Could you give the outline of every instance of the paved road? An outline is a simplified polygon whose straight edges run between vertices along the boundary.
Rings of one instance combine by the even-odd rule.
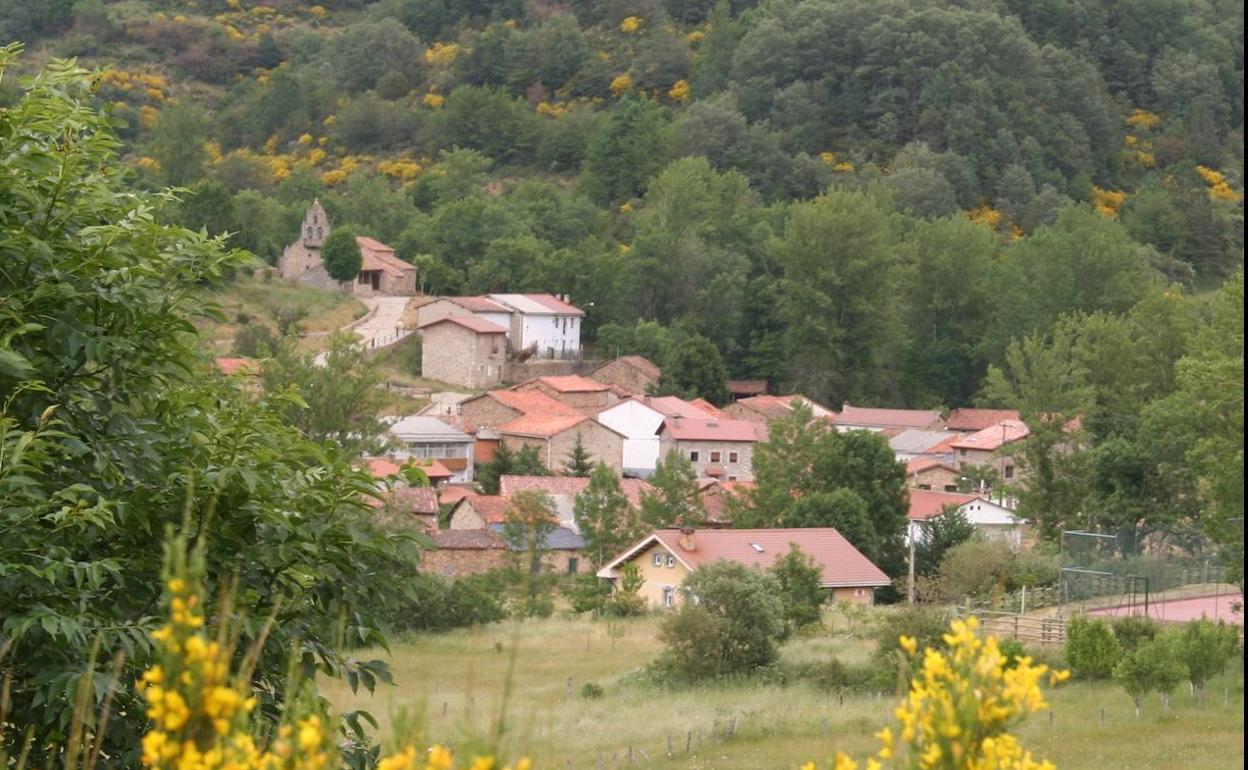
[[[400,328],[400,320],[409,298],[398,296],[380,296],[376,297],[361,297],[361,301],[369,310],[370,315],[364,321],[348,330],[357,336],[360,346],[369,349],[381,348],[395,343],[409,335],[411,330]],[[318,365],[325,365],[326,353],[322,352],[316,356],[315,360]]]

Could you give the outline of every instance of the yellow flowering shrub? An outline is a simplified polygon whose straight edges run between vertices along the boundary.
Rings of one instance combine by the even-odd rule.
[[[305,146],[310,145],[313,141],[313,137],[307,133],[302,133],[298,138],[298,143]]]
[[[444,44],[440,42],[435,42],[431,47],[426,50],[424,55],[426,62],[432,65],[438,65],[443,66],[453,64],[459,53],[459,45],[455,43]]]
[[[1094,185],[1092,189],[1093,202],[1097,211],[1104,216],[1112,218],[1117,217],[1118,213],[1126,198],[1126,192],[1103,189]]]
[[[628,16],[621,21],[620,28],[623,33],[633,33],[639,30],[645,21],[641,18],[636,16]]]
[[[610,84],[610,89],[613,95],[618,96],[627,91],[632,87],[632,81],[631,76],[627,73],[622,73],[614,78]]]
[[[683,103],[688,100],[691,92],[689,84],[685,79],[677,80],[668,91],[668,96],[674,101]]]
[[[445,102],[445,97],[440,94],[431,92],[425,94],[422,101],[425,106],[435,109],[438,109],[444,106]]]
[[[1195,169],[1208,186],[1210,197],[1215,200],[1224,200],[1237,202],[1242,199],[1242,195],[1233,189],[1222,173],[1214,169],[1198,164]]]
[[[157,159],[147,156],[141,156],[134,162],[139,168],[149,172],[158,173],[162,167],[160,163]]]
[[[140,126],[146,129],[154,128],[159,119],[159,112],[156,108],[149,105],[145,105],[139,108],[139,120]]]
[[[1151,130],[1157,127],[1161,122],[1160,116],[1155,113],[1145,110],[1136,108],[1131,115],[1126,118],[1126,123],[1133,127]]]
[[[904,700],[894,709],[895,725],[885,726],[878,734],[880,750],[862,764],[839,752],[830,768],[837,770],[879,770],[887,766],[923,770],[1055,770],[1053,763],[1036,760],[1011,732],[1026,716],[1049,708],[1040,685],[1044,682],[1053,685],[1069,678],[1069,671],[1050,671],[1047,666],[1034,664],[1030,657],[1017,658],[1012,667],[993,636],[982,640],[977,633],[978,621],[975,617],[953,622],[944,639],[948,650],[925,649],[920,653],[916,639],[902,636],[898,643],[907,656],[919,666]],[[807,763],[802,770],[818,770],[815,763]]]
[[[970,221],[987,226],[993,229],[997,228],[1001,220],[1001,216],[1000,212],[993,208],[986,202],[983,202],[977,207],[973,209],[966,211],[965,214]]]
[[[819,154],[819,158],[826,164],[831,167],[837,163],[837,157],[836,153],[829,151],[825,151],[820,153]]]
[[[414,160],[406,159],[380,161],[377,165],[377,170],[384,175],[406,182],[414,179],[422,173],[423,169],[422,165]]]
[[[254,717],[257,700],[247,690],[255,650],[264,643],[264,630],[237,670],[230,670],[237,631],[223,615],[215,632],[208,632],[204,607],[202,552],[198,548],[188,556],[184,538],[177,538],[166,550],[165,612],[168,622],[152,634],[157,662],[146,670],[138,686],[148,705],[149,726],[142,739],[142,765],[153,770],[338,770],[345,765],[334,744],[335,722],[315,709],[315,699],[304,697],[287,704],[282,720],[265,741],[257,738],[263,732]],[[436,745],[423,752],[410,745],[379,760],[378,770],[456,770],[455,758],[449,749]],[[504,767],[491,756],[476,756],[464,770],[532,770],[532,762],[523,758],[512,767]]]
[[[700,30],[695,30],[686,35],[686,40],[690,43],[695,45],[701,42],[705,37],[705,33]]]

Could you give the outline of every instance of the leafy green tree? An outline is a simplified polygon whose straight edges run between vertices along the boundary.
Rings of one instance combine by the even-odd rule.
[[[819,623],[821,619],[821,609],[827,602],[827,593],[822,586],[822,567],[811,557],[805,553],[794,543],[788,552],[777,559],[768,571],[777,581],[785,621],[790,632],[797,631]]]
[[[207,138],[207,122],[203,110],[190,101],[185,101],[169,107],[162,111],[153,132],[151,143],[151,154],[159,163],[164,181],[173,185],[187,184],[202,177],[202,168],[206,158],[203,146]]]
[[[477,482],[486,494],[498,494],[500,480],[503,475],[527,475],[546,476],[551,474],[542,461],[536,448],[531,446],[523,446],[518,450],[513,450],[506,441],[502,440],[490,461],[477,465],[475,477]]]
[[[288,420],[310,439],[319,442],[331,442],[352,457],[374,452],[380,448],[385,428],[379,417],[385,394],[377,388],[380,378],[378,362],[372,358],[348,335],[335,335],[324,356],[298,353],[293,343],[286,342],[263,365],[263,379],[266,390],[272,394],[286,393],[291,396],[290,405],[285,411]]]
[[[1222,621],[1214,622],[1203,617],[1185,624],[1178,633],[1177,642],[1178,657],[1185,665],[1192,688],[1203,701],[1204,688],[1209,679],[1223,671],[1236,652],[1238,645],[1238,634],[1236,628]]]
[[[1066,627],[1066,661],[1070,666],[1075,677],[1089,680],[1110,678],[1123,657],[1122,647],[1110,628],[1103,620],[1090,620],[1080,614],[1071,618]]]
[[[747,673],[774,662],[777,655],[776,643],[785,631],[784,612],[776,579],[737,562],[722,560],[699,568],[686,577],[682,587],[683,600],[678,610],[667,616],[660,625],[659,636],[667,647],[658,662],[659,666],[675,674],[694,681],[734,674]]]
[[[670,127],[662,108],[647,100],[630,96],[621,100],[594,132],[587,148],[581,181],[582,190],[599,205],[640,196],[651,179],[662,169],[666,159]]]
[[[503,537],[510,549],[512,569],[515,574],[515,585],[518,592],[515,613],[523,617],[548,616],[553,608],[551,593],[552,586],[544,559],[549,550],[548,537],[558,526],[553,499],[544,492],[526,490],[513,495],[503,525]]]
[[[994,593],[1003,592],[1006,587],[1013,559],[1011,551],[1005,543],[995,540],[969,540],[949,549],[945,554],[938,567],[938,579],[941,591],[946,601],[959,602],[967,597],[980,598],[991,597]]]
[[[601,566],[637,537],[637,523],[627,497],[622,492],[618,478],[612,468],[601,462],[594,465],[589,475],[589,482],[583,491],[576,496],[574,503],[574,519],[580,532],[586,543],[586,548],[595,567]]]
[[[170,529],[207,542],[206,589],[210,595],[232,590],[236,612],[256,620],[273,615],[272,631],[259,650],[254,677],[260,714],[279,715],[292,657],[307,674],[349,675],[353,687],[388,678],[384,662],[349,658],[335,642],[346,637],[364,645],[384,643],[374,606],[387,587],[381,576],[415,556],[369,526],[360,503],[373,481],[350,467],[339,452],[307,441],[279,415],[290,400],[283,395],[247,396],[213,371],[196,350],[193,321],[205,315],[204,290],[243,262],[215,241],[153,218],[171,196],[126,192],[110,121],[93,110],[87,72],[56,62],[15,92],[0,115],[0,165],[5,171],[0,213],[0,457],[0,614],[6,648],[8,721],[31,729],[29,762],[49,766],[66,744],[79,678],[108,682],[113,652],[126,653],[108,723],[99,725],[100,751],[117,765],[138,766],[147,708],[133,684],[153,661],[150,641],[162,592],[162,558],[153,541]],[[0,753],[12,757],[22,753],[25,730],[5,730]],[[258,642],[260,622],[244,624],[240,649]],[[13,48],[0,50],[0,73],[10,71]]]
[[[940,514],[927,519],[922,529],[922,534],[915,545],[916,573],[920,575],[931,575],[938,570],[946,553],[950,550],[972,539],[976,532],[974,524],[955,506],[947,506]]]
[[[1175,687],[1188,675],[1188,671],[1180,656],[1177,639],[1173,633],[1163,633],[1143,644],[1133,652],[1124,656],[1113,668],[1113,677],[1126,691],[1133,701],[1138,718],[1144,698],[1153,690],[1161,693],[1164,706],[1168,706],[1169,696]]]
[[[691,397],[701,397],[713,403],[722,404],[728,400],[727,371],[716,347],[711,341],[699,335],[692,335],[676,344],[662,369],[659,392],[685,395]]]
[[[668,452],[664,459],[657,462],[655,471],[648,480],[654,490],[642,492],[640,502],[640,516],[644,525],[653,529],[661,529],[678,524],[684,526],[698,526],[706,516],[695,471],[690,461],[674,449]]]
[[[333,229],[322,245],[322,258],[327,272],[333,279],[342,282],[354,281],[362,266],[362,255],[353,231],[349,228],[340,226]]]
[[[646,609],[646,600],[640,596],[640,589],[645,586],[646,579],[638,565],[631,562],[622,566],[619,571],[619,576],[610,597],[603,607],[608,614],[617,617],[629,617],[643,614]]]

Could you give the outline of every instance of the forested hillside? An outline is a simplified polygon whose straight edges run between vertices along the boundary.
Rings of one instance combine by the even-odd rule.
[[[381,239],[421,267],[426,292],[545,291],[567,293],[588,312],[587,332],[605,354],[640,352],[662,362],[680,345],[721,358],[731,376],[761,378],[835,404],[843,400],[916,406],[966,404],[982,394],[988,366],[1005,364],[1010,341],[1080,325],[1080,313],[1120,323],[1160,310],[1173,290],[1191,296],[1216,287],[1242,265],[1243,6],[1229,0],[774,0],[594,0],[561,4],[552,0],[121,0],[0,1],[0,38],[27,43],[26,68],[69,55],[99,70],[98,99],[117,117],[135,187],[185,186],[184,201],[164,214],[173,221],[220,234],[271,262],[293,238],[306,204],[319,195],[336,222]],[[1176,313],[1200,313],[1200,300],[1177,300]],[[1140,334],[1160,333],[1151,318],[1134,326]]]

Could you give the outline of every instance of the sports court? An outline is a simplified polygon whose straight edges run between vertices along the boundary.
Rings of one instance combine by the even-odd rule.
[[[1243,604],[1244,600],[1243,594],[1236,593],[1158,601],[1148,601],[1146,614],[1160,621],[1182,622],[1198,619],[1203,616],[1211,620],[1222,620],[1235,625],[1244,626]],[[1088,610],[1089,615],[1114,616],[1143,615],[1145,608],[1143,603],[1130,603],[1119,606]]]

